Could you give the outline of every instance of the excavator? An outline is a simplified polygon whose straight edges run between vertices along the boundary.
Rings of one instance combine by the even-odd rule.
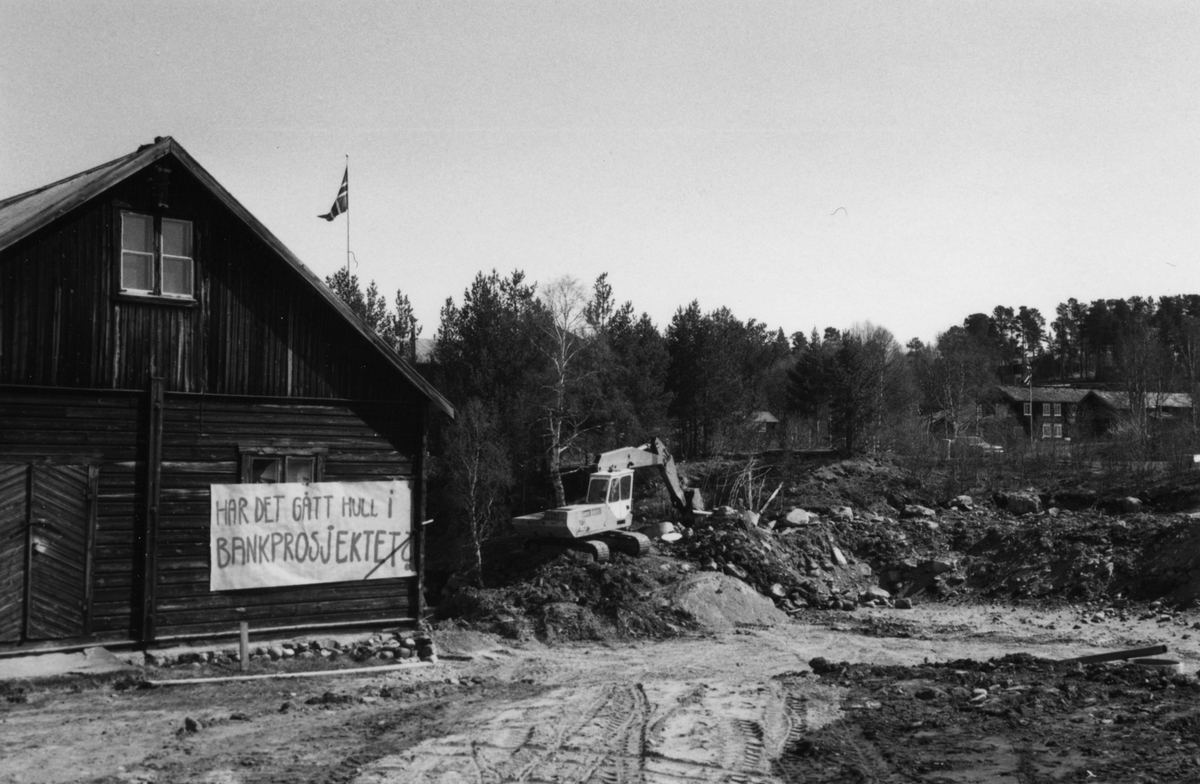
[[[513,518],[512,525],[517,532],[527,537],[526,547],[532,551],[548,545],[586,552],[598,562],[609,561],[611,549],[637,557],[649,550],[650,540],[645,535],[632,531],[632,495],[634,470],[646,467],[657,467],[673,504],[685,525],[691,525],[697,515],[705,513],[703,501],[698,489],[683,488],[673,457],[661,441],[657,437],[648,444],[638,447],[625,447],[599,454],[595,459],[585,502]]]

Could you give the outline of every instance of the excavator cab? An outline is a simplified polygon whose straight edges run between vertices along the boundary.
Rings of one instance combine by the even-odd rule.
[[[612,512],[619,525],[629,525],[632,521],[632,495],[633,475],[632,471],[616,473],[599,473],[591,475],[586,504],[606,504]]]

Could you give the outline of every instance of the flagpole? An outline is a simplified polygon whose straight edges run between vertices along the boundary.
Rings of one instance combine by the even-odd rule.
[[[350,221],[348,207],[348,165],[349,157],[346,153],[346,162],[345,177],[347,185],[346,223],[347,227],[346,245],[347,249],[346,258],[347,281],[349,279],[350,271]]]

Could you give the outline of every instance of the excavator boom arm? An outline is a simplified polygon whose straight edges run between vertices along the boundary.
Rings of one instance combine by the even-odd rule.
[[[660,439],[654,438],[651,443],[638,447],[627,447],[602,453],[596,457],[595,470],[610,472],[653,466],[658,468],[666,486],[673,505],[687,518],[691,517],[694,509],[703,509],[703,503],[696,490],[686,490],[681,484],[674,459]]]

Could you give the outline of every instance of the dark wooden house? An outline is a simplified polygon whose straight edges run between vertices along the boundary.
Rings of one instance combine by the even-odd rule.
[[[0,202],[0,647],[32,644],[72,645],[95,641],[151,642],[229,632],[246,620],[256,629],[308,629],[340,625],[412,622],[421,612],[423,477],[427,421],[438,410],[452,416],[453,408],[436,390],[352,314],[338,298],[178,144],[168,136],[93,169]],[[224,592],[209,587],[210,485],[263,481],[359,481],[411,479],[417,577]]]
[[[1132,414],[1131,396],[1127,391],[1092,390],[1081,400],[1080,415],[1081,424],[1088,435],[1099,437],[1107,435],[1119,426],[1121,422],[1130,419]],[[1172,427],[1190,426],[1193,402],[1188,393],[1148,392],[1141,401],[1145,411],[1145,420],[1159,432]]]
[[[1025,438],[1029,438],[1031,430],[1034,439],[1047,441],[1069,439],[1077,435],[1079,404],[1089,391],[1080,389],[1048,387],[997,386],[991,396],[991,402],[994,407],[994,414],[998,421],[1008,421],[1022,430]]]

